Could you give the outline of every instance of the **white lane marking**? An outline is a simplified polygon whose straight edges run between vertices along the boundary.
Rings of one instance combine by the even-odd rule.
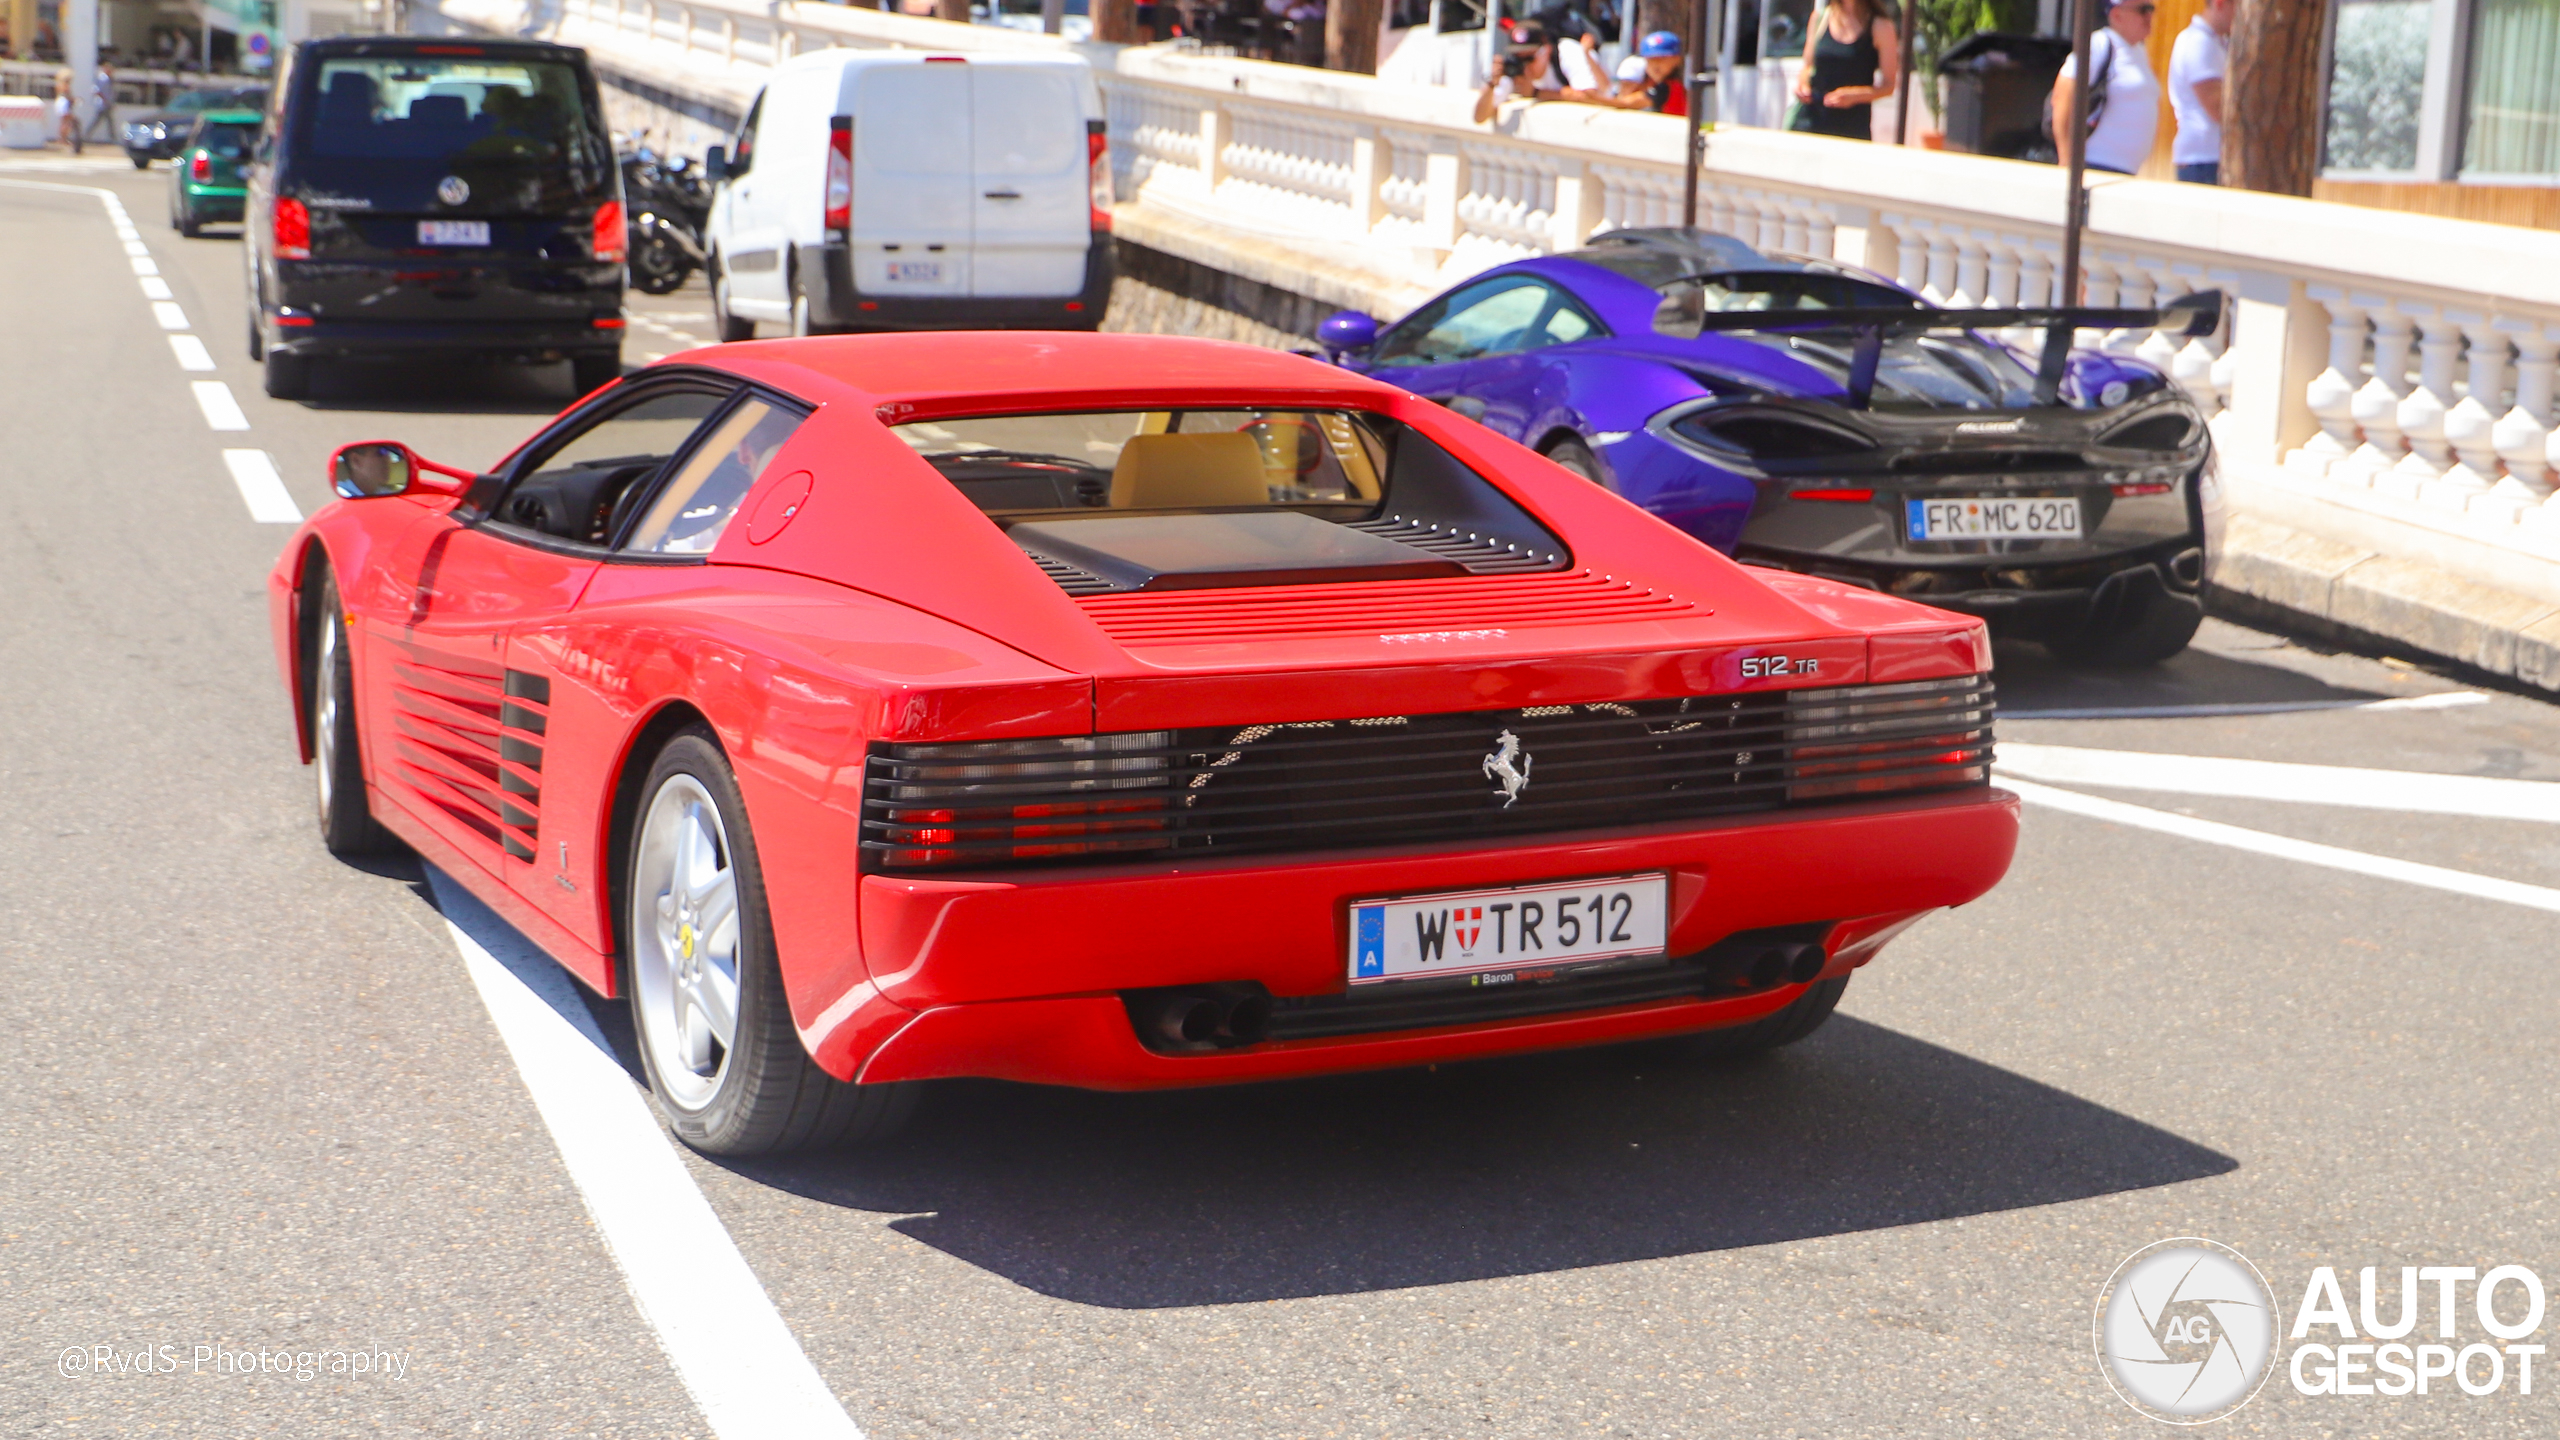
[[[2450,692],[2438,694],[2393,697],[2364,701],[2291,701],[2128,707],[2067,708],[2036,710],[2001,709],[2001,720],[2047,720],[2189,718],[2345,710],[2358,711],[2430,711],[2487,703],[2489,696],[2476,692]]]
[[[2560,914],[2560,890],[2364,853],[2153,809],[2004,777],[2002,783],[2027,802],[2079,815],[2281,858]]]
[[[209,426],[216,431],[244,431],[250,428],[247,418],[227,385],[219,381],[195,381],[191,388]]]
[[[137,276],[152,276],[158,274],[158,268],[153,260],[147,257],[136,257],[131,260],[132,269]]]
[[[139,282],[143,293],[147,299],[158,301],[173,300],[173,293],[165,280],[154,276],[142,278]]]
[[[154,317],[164,330],[185,330],[191,328],[182,308],[173,301],[160,300],[151,302]]]
[[[2560,823],[2560,785],[2550,782],[2004,742],[1997,747],[1995,766],[2002,773],[2052,783],[2554,823]]]
[[[222,456],[254,522],[297,524],[304,518],[287,490],[272,459],[265,451],[257,449],[224,449]]]
[[[627,1072],[615,1061],[567,974],[431,866],[428,878],[463,962],[633,1297],[712,1431],[724,1440],[862,1440],[860,1432],[815,1369],[680,1159]]]
[[[147,248],[137,240],[123,242],[123,248],[125,253],[130,256],[146,256],[150,253]]]
[[[192,334],[173,334],[167,337],[181,369],[189,371],[212,371],[217,367],[202,339]]]

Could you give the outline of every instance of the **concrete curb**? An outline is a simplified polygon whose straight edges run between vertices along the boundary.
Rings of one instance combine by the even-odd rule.
[[[2421,652],[2541,688],[2560,692],[2560,603],[2467,580],[2428,564],[2293,530],[2258,514],[2235,514],[2207,598],[2214,612],[2369,647]]]

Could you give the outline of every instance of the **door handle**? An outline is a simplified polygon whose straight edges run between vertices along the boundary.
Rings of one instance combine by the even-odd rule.
[[[1001,200],[1014,200],[1022,198],[1018,191],[1008,190],[991,190],[983,193],[985,198]]]

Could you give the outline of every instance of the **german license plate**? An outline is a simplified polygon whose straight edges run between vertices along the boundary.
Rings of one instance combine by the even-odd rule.
[[[480,220],[423,220],[418,223],[419,244],[435,246],[488,246],[491,242],[489,222]]]
[[[1906,501],[1909,538],[1916,541],[1961,540],[1996,538],[2079,538],[2082,534],[2080,503],[2076,497],[2038,497],[2030,498],[1972,498],[1914,499]]]
[[[944,278],[944,266],[942,261],[892,260],[887,263],[887,278],[892,282],[919,282],[940,283]]]
[[[1498,888],[1354,902],[1351,912],[1350,984],[1358,985],[1441,976],[1573,966],[1622,957],[1660,954],[1666,946],[1667,876],[1657,873],[1574,882]]]

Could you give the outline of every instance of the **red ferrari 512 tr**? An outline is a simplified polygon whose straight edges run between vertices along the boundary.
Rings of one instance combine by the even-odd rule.
[[[1831,581],[1740,567],[1586,480],[1423,399],[1311,360],[1212,342],[1129,336],[934,334],[743,343],[661,364],[585,398],[486,474],[439,467],[390,442],[348,446],[332,462],[340,495],[293,538],[271,579],[275,634],[328,847],[344,855],[401,840],[447,871],[602,995],[630,995],[649,1078],[679,1134],[705,1151],[756,1152],[888,1129],[926,1078],[970,1075],[1103,1088],[1185,1086],[1408,1064],[1711,1030],[1741,1049],[1788,1044],[1823,1022],[1855,969],[1921,914],[1983,895],[2012,857],[2017,802],[1991,786],[1991,658],[1982,623]]]

